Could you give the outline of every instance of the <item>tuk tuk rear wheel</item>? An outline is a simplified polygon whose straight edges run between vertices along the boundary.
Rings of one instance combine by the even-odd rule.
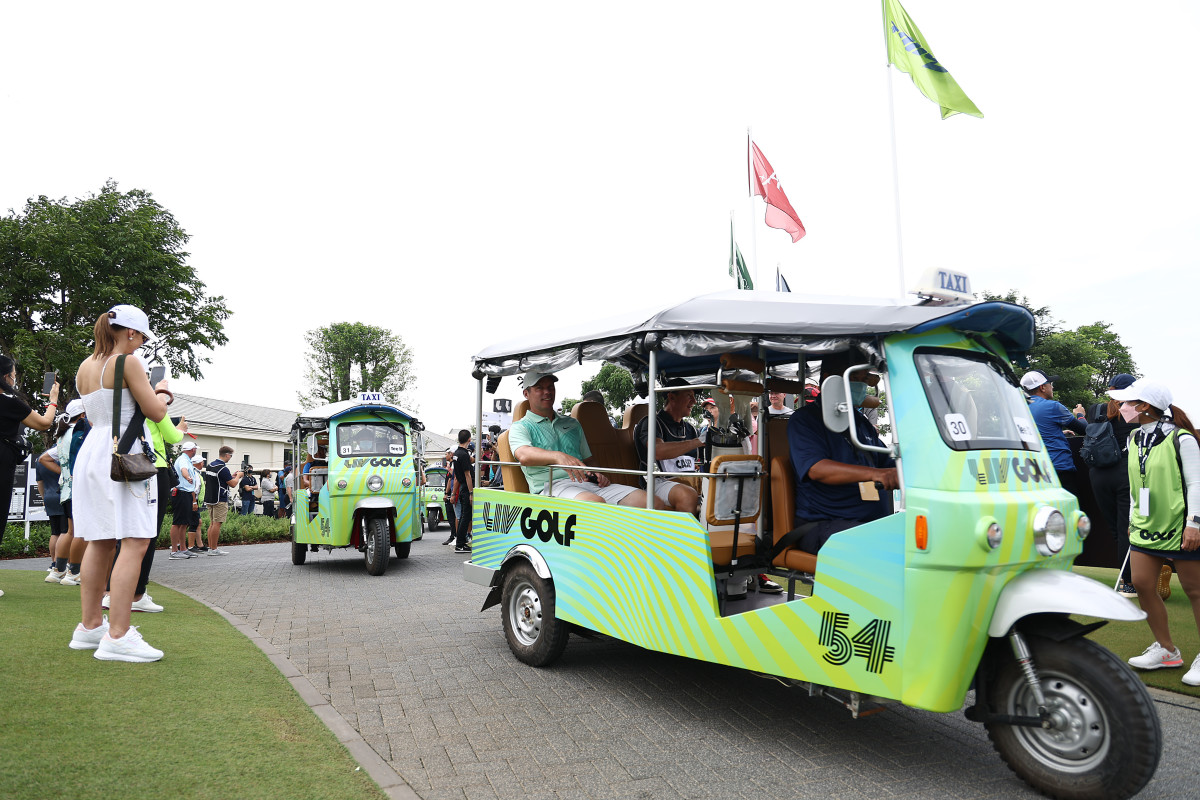
[[[502,584],[502,622],[507,642],[514,655],[522,662],[537,667],[549,665],[560,657],[566,646],[569,635],[568,625],[555,617],[555,593],[552,582],[538,576],[532,565],[524,559],[515,559],[505,571]]]
[[[294,525],[291,528],[291,556],[293,565],[302,565],[305,563],[308,546],[295,541],[295,530]]]
[[[987,722],[988,734],[1001,757],[1018,776],[1049,797],[1084,800],[1131,797],[1143,788],[1153,776],[1162,751],[1161,724],[1145,686],[1122,660],[1096,643],[1080,637],[1059,642],[1030,635],[1027,639],[1054,724],[1050,729]],[[1038,716],[1037,703],[1018,663],[1010,654],[998,668],[988,691],[988,702],[993,712],[1022,716]]]
[[[364,540],[364,550],[365,564],[368,574],[375,576],[384,574],[388,565],[390,545],[389,527],[387,519],[376,517],[366,520]]]

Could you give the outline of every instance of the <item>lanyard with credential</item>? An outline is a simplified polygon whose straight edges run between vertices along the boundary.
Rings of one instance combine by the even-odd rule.
[[[1146,482],[1146,463],[1151,449],[1157,440],[1162,428],[1162,420],[1161,417],[1152,432],[1147,436],[1143,430],[1141,438],[1138,442],[1138,456],[1142,487],[1145,488]]]

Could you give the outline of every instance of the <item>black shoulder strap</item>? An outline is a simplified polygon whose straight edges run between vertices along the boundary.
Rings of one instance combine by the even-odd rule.
[[[117,447],[117,451],[123,453],[129,453],[135,441],[143,436],[143,424],[146,418],[140,407],[135,404],[135,411],[128,426]],[[112,427],[114,440],[118,437],[120,412],[122,403],[121,396],[123,385],[123,371],[126,355],[119,355],[116,361],[114,379],[114,387],[113,418]]]

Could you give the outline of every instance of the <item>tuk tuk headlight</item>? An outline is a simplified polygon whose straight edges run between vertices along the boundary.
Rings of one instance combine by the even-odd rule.
[[[373,492],[377,492],[382,489],[384,482],[382,477],[378,475],[371,475],[367,480],[366,484],[368,489]]]
[[[1062,513],[1055,508],[1048,506],[1043,506],[1036,513],[1033,524],[1033,529],[1036,547],[1039,553],[1044,556],[1051,556],[1061,551],[1066,542],[1066,523]]]
[[[1078,535],[1081,540],[1085,540],[1091,532],[1092,525],[1089,518],[1086,514],[1080,513],[1076,523],[1076,530]]]
[[[1003,529],[995,518],[991,517],[984,517],[979,522],[976,529],[977,539],[982,549],[986,551],[991,551],[999,547],[1003,540]]]

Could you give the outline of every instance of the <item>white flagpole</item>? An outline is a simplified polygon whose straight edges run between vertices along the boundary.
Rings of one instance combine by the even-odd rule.
[[[759,282],[757,268],[758,264],[757,253],[754,196],[750,188],[750,178],[753,162],[751,149],[752,139],[752,129],[747,127],[747,163],[748,191],[750,210],[750,227],[752,235],[751,245],[752,255],[754,288],[758,289]]]
[[[888,77],[888,92],[893,178],[894,210],[896,230],[897,264],[897,273],[899,289],[899,299],[904,300],[906,293],[902,237],[900,198],[898,170],[897,142],[893,90],[893,70],[890,63],[886,66]]]

